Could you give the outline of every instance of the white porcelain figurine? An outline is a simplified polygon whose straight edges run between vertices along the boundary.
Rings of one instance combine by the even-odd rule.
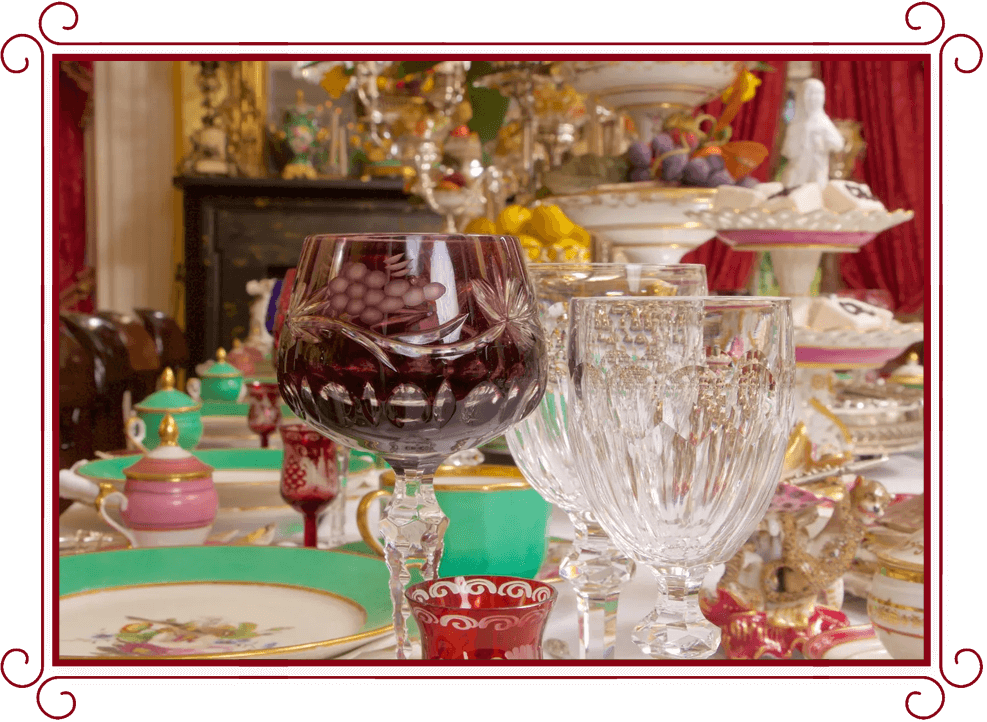
[[[783,173],[782,181],[787,189],[810,183],[817,183],[821,187],[825,187],[829,180],[829,167],[830,153],[843,150],[846,140],[824,111],[825,91],[823,83],[817,79],[811,78],[804,81],[798,89],[794,116],[786,131],[781,153],[788,161]]]

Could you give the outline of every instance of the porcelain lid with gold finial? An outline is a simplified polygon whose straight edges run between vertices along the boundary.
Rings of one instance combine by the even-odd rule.
[[[907,356],[906,363],[894,370],[889,377],[889,381],[908,387],[915,388],[921,388],[924,384],[924,368],[919,362],[919,357],[917,353],[913,351]]]
[[[916,582],[924,583],[924,568],[925,554],[924,529],[920,529],[907,537],[905,541],[900,544],[890,548],[885,548],[875,552],[879,566],[878,573],[882,575]]]
[[[254,356],[246,350],[242,343],[239,339],[234,339],[232,349],[227,355],[227,359],[229,363],[237,368],[245,375],[253,373],[255,368],[254,360]]]
[[[169,367],[164,370],[159,380],[159,389],[134,406],[138,412],[164,412],[179,413],[201,409],[202,403],[175,388],[175,376],[173,370]]]
[[[242,372],[227,361],[225,349],[219,348],[216,353],[216,362],[200,375],[204,378],[231,377],[242,376]]]
[[[123,470],[125,478],[136,480],[163,481],[181,481],[211,477],[214,470],[212,466],[204,463],[189,452],[178,445],[179,429],[174,417],[166,412],[159,426],[158,433],[161,441],[160,445],[146,454],[138,461]]]

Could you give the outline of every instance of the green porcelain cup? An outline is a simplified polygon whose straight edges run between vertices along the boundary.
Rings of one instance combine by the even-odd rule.
[[[481,574],[534,578],[544,564],[547,548],[547,530],[552,506],[530,487],[518,468],[512,466],[480,465],[471,467],[441,467],[435,477],[434,486],[438,502],[450,521],[444,539],[444,549],[438,572],[441,577]],[[377,553],[383,557],[383,550],[368,518],[372,505],[382,497],[389,497],[393,491],[395,479],[393,471],[387,470],[381,477],[381,488],[365,495],[358,506],[357,523],[363,540]]]
[[[150,410],[138,411],[136,415],[130,417],[126,427],[126,435],[138,448],[145,452],[157,448],[161,442],[157,431],[166,413],[172,415],[179,430],[178,445],[184,449],[190,451],[196,448],[203,434],[203,426],[198,406],[192,410],[180,411],[154,411]],[[149,434],[147,429],[155,430]]]
[[[145,453],[156,448],[160,443],[158,431],[165,414],[170,414],[174,419],[179,429],[178,446],[190,451],[197,446],[203,435],[203,426],[201,416],[201,402],[196,400],[174,388],[175,378],[172,369],[168,368],[162,374],[159,385],[159,389],[133,407],[133,413],[125,425],[126,436],[140,450]]]
[[[226,360],[226,351],[221,348],[216,351],[216,362],[197,379],[189,379],[186,388],[192,397],[201,401],[224,401],[235,402],[243,400],[246,394],[246,389],[242,372]]]

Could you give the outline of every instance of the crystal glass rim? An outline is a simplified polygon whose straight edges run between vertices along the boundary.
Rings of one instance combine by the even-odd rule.
[[[705,269],[705,264],[689,263],[672,263],[668,264],[658,263],[636,263],[588,262],[564,262],[562,263],[543,263],[533,264],[528,267],[529,274],[533,275],[545,273],[550,271],[573,270],[622,270],[628,268],[647,270],[682,270]]]
[[[528,610],[537,608],[556,602],[558,595],[558,590],[552,585],[538,580],[504,575],[486,575],[480,574],[461,577],[442,577],[431,580],[422,581],[408,587],[404,593],[405,598],[413,605],[448,611],[461,610],[466,609],[476,611],[491,612],[509,610]],[[431,601],[419,601],[411,598],[411,593],[418,589],[425,589],[429,586],[441,582],[456,582],[460,579],[467,581],[481,579],[489,580],[496,579],[514,580],[531,584],[538,588],[546,588],[550,590],[550,596],[544,600],[517,606],[503,607],[488,607],[478,608],[458,606],[454,607],[435,603]],[[449,597],[451,592],[441,599]]]
[[[515,236],[510,234],[453,234],[431,233],[336,233],[332,234],[314,234],[306,236],[305,243],[315,242],[347,240],[360,241],[439,241],[448,243],[455,242],[478,241],[482,242],[501,241],[508,238],[520,243],[519,239]]]
[[[590,302],[652,304],[656,303],[685,305],[699,301],[706,303],[711,301],[718,302],[722,305],[735,304],[740,307],[753,308],[774,306],[791,307],[791,298],[786,297],[730,296],[663,296],[655,297],[633,296],[595,296],[593,297],[572,297],[569,302],[575,306],[585,306]]]

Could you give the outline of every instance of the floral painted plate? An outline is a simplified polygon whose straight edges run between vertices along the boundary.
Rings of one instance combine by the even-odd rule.
[[[204,547],[141,548],[62,557],[59,562],[58,653],[59,659],[136,659],[215,660],[328,659],[392,633],[386,564],[373,556],[315,549],[275,547]]]
[[[892,659],[876,636],[871,625],[862,625],[826,631],[812,638],[804,645],[804,655],[807,659],[816,660],[888,660]]]

